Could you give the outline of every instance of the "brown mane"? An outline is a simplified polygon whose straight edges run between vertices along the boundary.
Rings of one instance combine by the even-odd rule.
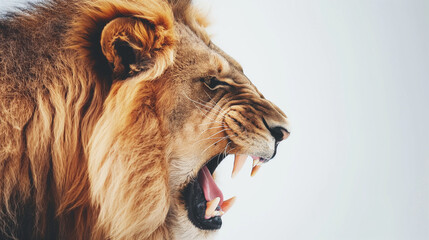
[[[0,21],[0,66],[2,70],[0,74],[0,180],[0,238],[35,239],[87,239],[91,237],[102,238],[103,232],[97,232],[95,216],[99,210],[93,208],[90,199],[87,162],[90,137],[96,123],[102,114],[108,91],[116,91],[112,79],[107,77],[112,69],[109,64],[110,57],[104,58],[99,43],[101,32],[107,23],[118,17],[142,18],[149,25],[135,25],[135,29],[121,31],[141,32],[136,37],[144,40],[147,45],[136,46],[146,54],[155,55],[156,62],[152,63],[151,71],[146,73],[147,80],[155,79],[171,61],[171,49],[174,45],[174,36],[172,32],[173,11],[170,5],[162,1],[72,1],[56,0],[43,5],[36,5],[27,10],[6,17]],[[189,6],[189,2],[182,3],[174,10],[176,14],[183,14]],[[15,226],[26,226],[18,231]],[[141,89],[139,101],[144,97]],[[108,44],[103,49],[108,54]]]

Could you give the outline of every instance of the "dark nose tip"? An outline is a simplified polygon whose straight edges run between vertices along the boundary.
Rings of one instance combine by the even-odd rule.
[[[273,127],[275,128],[270,128],[271,135],[274,137],[277,142],[283,141],[284,140],[289,137],[290,133],[289,131],[282,127]]]

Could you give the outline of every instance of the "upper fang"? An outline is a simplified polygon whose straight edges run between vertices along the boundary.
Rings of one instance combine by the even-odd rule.
[[[235,157],[234,161],[234,165],[232,173],[232,177],[235,177],[242,168],[248,156],[246,155],[236,154]]]

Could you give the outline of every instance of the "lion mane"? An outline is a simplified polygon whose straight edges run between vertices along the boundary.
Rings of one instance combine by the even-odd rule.
[[[240,141],[231,138],[231,142],[217,150],[201,151],[204,157],[193,162],[182,163],[191,151],[177,150],[171,142],[186,139],[186,135],[172,134],[172,129],[190,129],[186,123],[200,115],[180,112],[190,108],[186,105],[176,106],[185,98],[172,94],[173,81],[162,81],[156,79],[180,78],[176,71],[190,68],[196,60],[176,62],[182,55],[178,49],[183,45],[193,46],[192,41],[200,43],[202,50],[216,52],[215,57],[201,57],[217,67],[211,74],[220,74],[229,70],[244,79],[241,66],[211,43],[204,29],[208,21],[186,0],[50,0],[4,16],[0,20],[0,239],[173,239],[172,231],[181,228],[173,216],[180,215],[182,220],[188,216],[181,197],[184,186],[191,186],[198,172],[211,157]],[[272,122],[267,116],[252,123],[268,134],[267,141],[274,146],[285,137],[286,130],[269,126],[283,123],[286,116],[262,97],[250,84],[228,82],[221,84],[216,79],[193,82],[208,91],[215,88],[242,86],[248,89],[261,103],[256,107],[242,108],[249,112],[273,112]],[[206,237],[208,226],[200,226],[198,221],[205,223],[211,221],[202,219],[192,223],[203,232],[197,236]],[[232,125],[242,120],[237,115]],[[272,147],[267,156],[275,156]],[[239,128],[246,129],[244,123]],[[221,225],[212,225],[217,229]]]
[[[150,106],[152,100],[145,93],[146,89],[137,89],[130,85],[130,91],[118,90],[112,82],[114,78],[108,77],[111,70],[114,75],[126,72],[122,63],[113,52],[113,41],[120,39],[141,44],[134,46],[141,54],[138,58],[157,59],[143,66],[131,66],[133,71],[144,67],[148,68],[144,77],[149,80],[157,78],[166,67],[172,63],[172,48],[174,43],[172,7],[161,1],[68,1],[56,0],[44,5],[39,5],[2,19],[0,23],[0,67],[0,221],[0,238],[33,239],[76,239],[103,238],[103,227],[110,228],[117,238],[133,235],[147,237],[144,233],[153,233],[167,215],[167,193],[162,192],[165,178],[144,181],[145,186],[139,196],[150,195],[155,191],[159,201],[135,196],[134,186],[152,174],[165,174],[164,162],[156,160],[165,158],[160,140],[156,114],[152,110],[146,111],[140,103]],[[115,167],[114,158],[116,152],[127,151],[127,145],[140,145],[139,151],[150,153],[145,162],[119,182],[110,182],[116,190],[93,196],[98,201],[107,203],[106,208],[114,208],[117,216],[110,216],[104,208],[94,209],[90,203],[89,178],[95,178],[95,187],[103,191],[102,181],[112,181],[113,177],[107,173],[97,180],[93,175],[105,168]],[[87,156],[109,154],[101,166],[88,166]],[[129,140],[134,131],[140,132],[146,138]],[[135,124],[137,113],[146,115],[140,123]],[[113,138],[121,131],[128,132],[121,140]],[[103,35],[102,48],[97,47],[101,32],[106,27]],[[139,153],[129,152],[128,164],[133,165],[133,154]],[[102,218],[114,218],[116,223],[105,223]],[[117,169],[117,174],[124,174],[125,170]],[[146,228],[133,229],[133,224]],[[129,117],[118,125],[123,116]],[[89,172],[88,167],[100,168]],[[167,234],[160,227],[159,234]],[[96,134],[91,140],[91,135],[95,130]],[[95,145],[90,153],[90,144]],[[115,108],[118,103],[124,107]],[[107,67],[108,63],[112,63],[113,67]],[[128,20],[125,16],[134,17]],[[119,199],[113,202],[112,197]],[[157,234],[152,234],[158,240]],[[104,59],[103,51],[108,62]]]

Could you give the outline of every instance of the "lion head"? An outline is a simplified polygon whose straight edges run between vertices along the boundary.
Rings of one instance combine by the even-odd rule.
[[[235,155],[233,175],[237,173],[249,155],[253,161],[253,174],[266,162],[275,156],[278,143],[289,136],[287,117],[279,108],[265,98],[249,80],[238,63],[211,42],[205,30],[205,19],[185,0],[167,1],[159,0],[124,0],[74,1],[73,7],[65,1],[59,0],[36,13],[45,16],[55,15],[58,21],[65,21],[63,31],[55,43],[60,44],[54,58],[49,60],[54,65],[37,70],[44,73],[42,83],[31,88],[34,117],[28,118],[27,141],[30,154],[26,159],[32,164],[39,154],[47,155],[44,172],[48,171],[49,188],[45,187],[43,194],[50,198],[25,197],[35,203],[38,219],[34,224],[40,236],[46,236],[46,231],[68,239],[67,230],[79,229],[83,232],[72,236],[76,238],[111,239],[205,239],[222,226],[222,216],[232,204],[233,199],[224,199],[212,176],[216,168],[227,155]],[[56,217],[44,218],[52,203]],[[51,228],[50,221],[57,223],[58,231],[42,230]],[[50,199],[47,205],[37,206],[44,199]],[[37,142],[36,133],[46,136]],[[34,169],[28,178],[32,179],[37,173]],[[43,187],[33,183],[36,190]],[[50,147],[41,148],[44,143]],[[62,12],[68,16],[61,18]],[[51,73],[53,69],[62,70]]]

